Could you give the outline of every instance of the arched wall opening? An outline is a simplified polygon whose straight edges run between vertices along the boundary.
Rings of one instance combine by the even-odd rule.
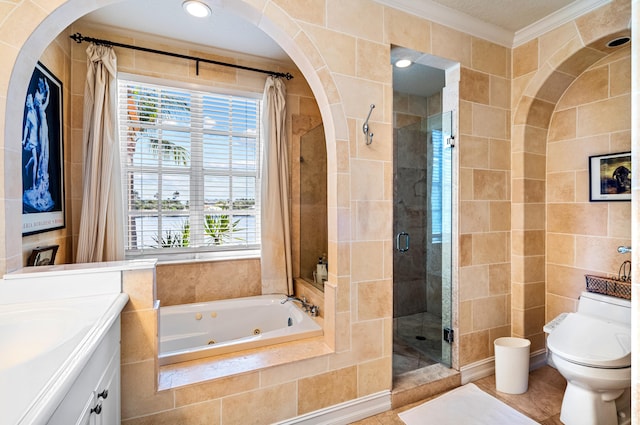
[[[7,78],[4,121],[4,197],[4,221],[1,225],[5,234],[5,245],[0,248],[0,268],[3,273],[19,269],[23,266],[21,225],[21,198],[20,171],[21,145],[10,141],[21,141],[23,102],[15,102],[10,99],[23,99],[33,68],[46,48],[56,36],[75,21],[99,7],[79,0],[70,0],[63,3],[48,15],[34,12],[33,8],[23,5],[17,7],[11,16],[16,22],[25,22],[20,32],[25,35],[24,40],[16,41],[14,64],[6,66],[12,72]],[[336,138],[348,140],[346,118],[340,102],[333,99],[330,103],[326,85],[333,85],[332,76],[326,75],[321,78],[317,70],[326,68],[324,61],[315,51],[297,23],[279,8],[271,4],[260,11],[244,1],[224,1],[224,7],[257,26],[276,41],[286,52],[301,72],[311,89],[319,107],[325,129],[327,149],[329,215],[335,214],[335,207],[336,179],[332,174],[336,172]],[[329,227],[329,240],[336,240],[335,228]],[[106,0],[100,7],[115,4],[123,0]],[[39,15],[43,18],[37,22],[33,17]],[[336,135],[336,128],[342,130]]]
[[[574,48],[559,52],[558,57],[552,57],[542,66],[523,95],[514,111],[514,123],[512,135],[512,298],[512,335],[532,340],[532,351],[545,349],[545,337],[542,329],[545,323],[554,318],[559,312],[577,308],[576,302],[558,301],[557,297],[549,296],[548,259],[549,242],[547,238],[549,218],[547,212],[549,201],[547,197],[548,184],[547,175],[549,132],[554,114],[563,95],[578,78],[593,65],[625,46],[613,48],[605,46],[608,41],[623,36],[630,36],[630,31],[626,26],[629,20],[619,19],[626,24],[601,28],[588,44],[576,43]],[[584,287],[584,279],[570,284]]]

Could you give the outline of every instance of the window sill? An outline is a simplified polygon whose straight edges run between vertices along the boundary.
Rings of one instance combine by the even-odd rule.
[[[196,360],[163,366],[159,367],[158,378],[158,391],[169,390],[185,386],[223,378],[291,363],[299,361],[328,355],[334,352],[324,341],[324,336],[273,345],[268,347],[249,350]]]
[[[127,259],[156,259],[158,265],[168,264],[208,262],[236,260],[243,259],[257,259],[261,258],[260,249],[254,250],[232,251],[204,252],[180,253],[170,253],[154,256],[149,254],[136,256],[128,256]]]

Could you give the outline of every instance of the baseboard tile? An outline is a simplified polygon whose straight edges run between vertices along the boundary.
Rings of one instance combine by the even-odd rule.
[[[462,385],[475,381],[495,373],[495,357],[491,357],[465,366],[460,369]],[[546,349],[542,349],[530,354],[529,370],[534,370],[547,364],[546,353]]]
[[[295,424],[310,425],[346,425],[359,420],[381,413],[385,412],[391,409],[391,391],[383,391],[335,405],[277,423],[277,425],[291,425]]]

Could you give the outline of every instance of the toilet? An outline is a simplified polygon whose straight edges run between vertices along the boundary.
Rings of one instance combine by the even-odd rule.
[[[631,304],[629,300],[583,291],[579,300],[578,311],[574,313],[564,313],[544,327],[547,334],[548,363],[557,369],[568,382],[562,402],[560,421],[566,425],[618,425],[630,423],[631,385]]]

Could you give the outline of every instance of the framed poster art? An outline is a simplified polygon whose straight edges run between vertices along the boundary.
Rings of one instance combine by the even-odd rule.
[[[631,201],[631,152],[617,153],[604,155],[590,156],[589,161],[590,195],[590,201]]]
[[[24,100],[24,108],[22,128],[22,235],[28,235],[48,231],[65,227],[63,150],[62,82],[44,66],[38,62],[31,77]]]

